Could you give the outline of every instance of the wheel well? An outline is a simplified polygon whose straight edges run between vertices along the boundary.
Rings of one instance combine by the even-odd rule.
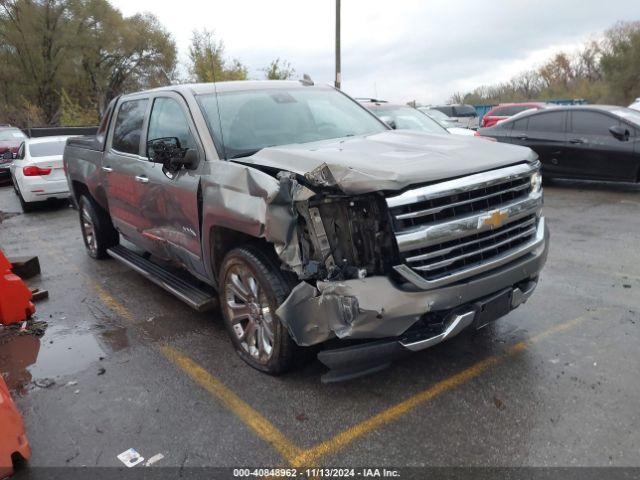
[[[72,198],[73,198],[77,208],[78,207],[80,196],[84,195],[91,199],[94,207],[104,214],[109,215],[109,212],[98,203],[91,193],[88,188],[84,183],[74,180],[72,182],[73,194]]]
[[[80,196],[85,195],[91,198],[91,195],[88,188],[85,184],[75,180],[72,183],[73,194],[74,204],[75,202],[77,207],[79,202]]]
[[[252,245],[259,248],[269,255],[273,255],[277,259],[273,245],[261,238],[254,237],[250,235],[224,227],[217,226],[210,229],[210,242],[212,266],[214,274],[217,280],[222,262],[227,253],[233,249],[245,245]]]

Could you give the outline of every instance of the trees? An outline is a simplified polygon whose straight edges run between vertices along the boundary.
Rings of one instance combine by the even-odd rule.
[[[537,69],[524,72],[504,83],[479,87],[464,95],[457,93],[450,99],[460,102],[479,104],[494,104],[502,102],[509,102],[533,100],[548,100],[562,98],[583,98],[592,103],[610,103],[627,105],[640,95],[640,22],[620,22],[607,31],[603,39],[587,41],[581,49],[574,53],[558,52]]]
[[[194,81],[201,82],[207,82],[231,80],[245,80],[248,75],[248,70],[239,60],[235,59],[230,61],[224,58],[225,50],[224,43],[216,39],[213,31],[205,30],[199,31],[194,31],[189,49],[190,71]]]
[[[176,68],[176,47],[170,35],[153,15],[141,14],[126,18],[105,0],[0,0],[0,62],[9,68],[0,69],[0,121],[23,125],[30,123],[57,124],[62,114],[73,112],[77,118],[96,121],[110,99],[124,92],[167,84],[165,72],[170,75]]]
[[[288,61],[284,60],[280,64],[280,58],[277,58],[269,64],[269,66],[261,70],[265,73],[265,78],[269,80],[285,80],[293,78],[295,74],[295,70]]]
[[[628,104],[640,95],[640,22],[619,23],[605,33],[604,50],[600,63],[607,85],[609,98],[614,102]]]
[[[45,122],[50,123],[56,120],[58,101],[56,93],[62,81],[60,73],[66,60],[65,50],[69,40],[68,33],[64,28],[69,14],[66,3],[56,0],[0,0],[0,38],[5,59],[11,65],[15,75],[12,79],[18,85],[12,85],[9,89],[19,92],[19,96],[27,98],[41,109]]]

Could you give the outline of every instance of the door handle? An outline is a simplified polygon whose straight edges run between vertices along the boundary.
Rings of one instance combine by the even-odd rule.
[[[581,144],[586,143],[585,140],[577,138],[574,138],[569,140],[569,143],[576,144]]]
[[[522,136],[518,136],[517,139],[522,140],[528,140],[529,137],[525,135],[520,135]]]
[[[113,171],[113,168],[108,166],[102,166],[101,168],[103,172],[109,173]]]
[[[135,176],[135,180],[140,183],[148,183],[149,181],[148,177],[143,175],[139,176]]]

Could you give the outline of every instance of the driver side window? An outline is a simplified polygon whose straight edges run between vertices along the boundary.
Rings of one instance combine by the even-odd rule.
[[[183,110],[174,98],[160,97],[155,99],[150,117],[147,138],[147,142],[158,138],[173,137],[178,138],[181,148],[187,148],[191,149],[196,148],[196,144],[189,128],[188,122]],[[150,156],[152,152],[147,151],[147,156]]]

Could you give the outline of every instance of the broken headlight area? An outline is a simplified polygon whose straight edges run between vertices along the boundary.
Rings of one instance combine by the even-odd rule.
[[[372,275],[389,273],[398,255],[386,205],[382,196],[377,194],[371,194],[351,197],[339,195],[319,195],[296,205],[298,212],[298,231],[303,267],[302,280],[340,280],[362,278]]]

